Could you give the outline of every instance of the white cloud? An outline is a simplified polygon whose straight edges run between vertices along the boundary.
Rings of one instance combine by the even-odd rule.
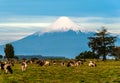
[[[76,17],[78,18],[74,17],[71,17],[74,21],[75,22],[79,25],[83,26],[84,28],[90,31],[95,31],[101,29],[102,26],[103,28],[103,26],[110,32],[114,34],[120,34],[120,17],[110,17],[112,18],[108,17],[110,18],[106,17],[108,18],[102,17]]]
[[[120,17],[106,17],[108,18],[104,17],[71,17],[71,20],[72,18],[75,22],[82,23],[87,23],[85,22],[90,23],[103,23],[110,24],[113,23],[111,24],[115,23],[119,23],[120,21]]]
[[[42,28],[50,25],[50,23],[0,23],[0,27],[13,27],[15,29],[14,27],[18,28],[16,27],[24,28],[37,27],[41,27]]]
[[[109,32],[113,33],[114,34],[120,34],[120,27],[119,29],[120,25],[119,23],[108,24],[104,23],[82,23],[81,26],[82,26],[86,29],[90,31],[96,31],[100,29],[102,28],[100,27],[105,27],[108,31]]]
[[[54,21],[59,17],[57,16],[9,16],[5,17],[1,17],[0,19],[0,22],[6,23],[6,22],[10,23],[8,22],[12,23],[10,22],[19,23],[29,23],[27,22],[32,23],[48,23]]]
[[[13,41],[18,40],[25,37],[26,36],[34,33],[43,29],[48,26],[49,26],[49,23],[0,23],[0,44],[4,44],[8,42],[12,42]]]

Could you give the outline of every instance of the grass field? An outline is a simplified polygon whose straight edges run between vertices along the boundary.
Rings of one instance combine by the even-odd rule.
[[[23,72],[21,70],[21,64],[15,64],[12,68],[14,72],[13,74],[7,73],[9,74],[4,74],[4,72],[2,71],[0,71],[0,83],[120,83],[120,61],[108,61],[104,62],[100,61],[96,62],[97,63],[97,67],[93,67],[93,68],[88,67],[88,61],[83,64],[83,65],[76,67],[68,67],[64,66],[64,67],[59,64],[57,65],[45,66],[41,66],[43,67],[36,65],[38,64],[29,64],[28,67],[27,71]]]

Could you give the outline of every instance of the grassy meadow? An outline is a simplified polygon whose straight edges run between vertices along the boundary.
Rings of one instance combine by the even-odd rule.
[[[71,67],[61,66],[59,62],[57,65],[45,66],[37,66],[39,65],[32,63],[34,64],[28,64],[28,66],[27,71],[23,72],[21,70],[21,64],[14,64],[14,66],[12,66],[13,72],[14,70],[13,74],[7,73],[9,74],[4,74],[4,71],[0,71],[0,83],[120,83],[120,61],[104,61],[106,62],[101,61],[95,62],[97,63],[97,67],[91,67],[93,68],[88,67],[88,64],[89,60],[87,60],[84,64],[77,67]]]

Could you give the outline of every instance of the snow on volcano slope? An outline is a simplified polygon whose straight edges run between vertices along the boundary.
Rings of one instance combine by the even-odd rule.
[[[80,26],[75,23],[70,19],[67,17],[63,16],[59,18],[55,21],[55,22],[45,29],[42,33],[51,32],[62,32],[72,30],[76,32],[81,31],[82,32],[86,32],[85,28]],[[39,33],[41,33],[40,31]]]

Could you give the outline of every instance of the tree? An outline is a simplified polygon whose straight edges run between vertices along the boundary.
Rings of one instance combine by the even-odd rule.
[[[76,55],[76,59],[81,60],[79,59],[84,59],[85,62],[85,59],[92,59],[97,58],[94,56],[96,56],[93,52],[89,51],[84,51],[86,52],[81,52],[77,57]]]
[[[0,59],[4,58],[2,57],[4,56],[0,55]]]
[[[14,58],[14,46],[13,48],[12,44],[6,44],[5,49],[4,47],[5,56],[8,60],[12,58]]]
[[[89,41],[88,45],[97,56],[99,58],[101,56],[104,58],[101,60],[105,61],[106,59],[106,57],[107,55],[112,53],[113,49],[115,46],[115,44],[114,44],[116,40],[117,37],[115,35],[115,37],[110,35],[109,33],[108,35],[107,28],[106,30],[103,26],[101,30],[100,30],[96,33],[95,33],[93,37],[88,37]]]
[[[116,60],[120,59],[120,47],[115,47],[113,50],[112,54],[109,56],[114,56]]]

